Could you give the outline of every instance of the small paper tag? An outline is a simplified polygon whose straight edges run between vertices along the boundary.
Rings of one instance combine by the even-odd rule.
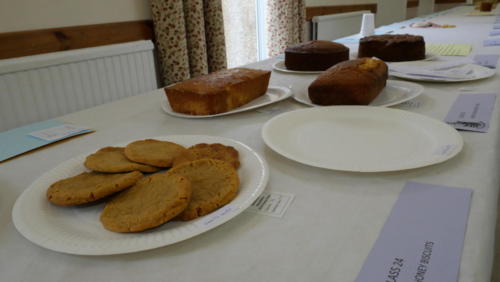
[[[479,65],[491,68],[496,68],[498,60],[500,57],[500,55],[494,54],[479,54],[473,57],[474,63],[475,63]]]
[[[408,182],[400,194],[358,276],[355,282],[387,281],[385,282],[408,281],[422,282],[426,281],[457,282],[472,192],[472,189],[433,185],[414,182]]]
[[[252,204],[247,210],[248,211],[266,215],[281,218],[285,213],[290,204],[294,200],[294,195],[292,194],[277,192],[263,192]]]
[[[494,38],[492,39],[487,39],[483,41],[483,46],[496,46],[500,45],[500,38]]]
[[[493,24],[493,29],[500,29],[500,24],[495,24],[494,26]]]
[[[64,124],[62,125],[32,132],[28,135],[47,141],[53,141],[69,137],[89,130],[89,128],[81,126],[78,126],[70,124]]]
[[[228,204],[211,213],[205,216],[199,221],[195,224],[201,227],[208,227],[213,225],[217,223],[223,218],[225,218],[228,214],[232,214],[233,212],[237,210],[238,209],[234,205]]]
[[[496,36],[500,35],[500,30],[494,30],[492,31],[491,31],[489,35],[492,36]]]
[[[460,130],[465,130],[479,132],[487,132],[489,128],[489,125],[496,98],[496,94],[490,93],[483,94],[473,93],[464,93],[458,97],[452,106],[445,119],[445,122]]]

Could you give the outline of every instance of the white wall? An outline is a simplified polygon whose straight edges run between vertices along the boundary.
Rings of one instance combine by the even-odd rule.
[[[376,24],[377,26],[384,25],[393,24],[391,23],[402,21],[406,19],[407,5],[407,0],[379,0],[377,4]]]
[[[0,0],[0,32],[8,32],[69,26],[93,24],[151,19],[150,0]]]

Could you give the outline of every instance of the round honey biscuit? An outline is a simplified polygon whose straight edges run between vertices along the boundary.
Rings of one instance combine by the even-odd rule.
[[[67,206],[83,204],[93,202],[132,186],[143,176],[141,172],[135,171],[130,173],[118,174],[106,174],[91,172],[85,172],[78,175],[57,181],[49,187],[46,193],[47,199],[53,204],[61,206]]]
[[[238,151],[232,147],[217,143],[213,144],[209,144],[201,143],[190,147],[174,159],[173,166],[177,166],[183,163],[195,160],[206,158],[221,160],[225,161],[231,164],[236,169],[240,167],[239,156]]]
[[[181,153],[186,150],[183,146],[170,142],[151,139],[147,139],[145,140],[136,141],[131,143],[126,146],[124,152],[126,157],[132,161],[149,165],[160,167],[171,167],[173,161],[175,157]]]
[[[100,219],[104,227],[110,231],[119,232],[137,232],[156,227],[166,222],[180,214],[188,205],[191,197],[191,184],[189,180],[182,176],[163,173],[159,173],[144,178],[137,182],[136,185],[120,194],[107,203],[101,214]]]
[[[105,147],[90,155],[86,159],[84,163],[85,167],[94,171],[108,173],[116,173],[133,171],[137,170],[143,172],[154,172],[159,171],[159,168],[155,167],[134,162],[127,159],[124,153],[124,148],[120,147]]]
[[[185,221],[197,218],[205,215],[221,207],[234,199],[237,195],[239,184],[239,178],[236,169],[231,165],[224,161],[212,159],[203,159],[185,163],[171,169],[166,173],[171,174],[180,174],[190,180],[192,187],[192,195],[191,200],[187,208],[179,215],[178,219]]]

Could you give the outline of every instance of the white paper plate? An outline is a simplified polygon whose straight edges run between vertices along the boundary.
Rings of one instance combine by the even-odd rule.
[[[473,72],[470,77],[462,78],[449,78],[427,77],[407,74],[396,72],[389,72],[390,76],[415,81],[438,82],[462,82],[478,80],[488,78],[494,76],[496,73],[496,69],[492,69],[478,65],[474,64],[469,64],[472,68]]]
[[[342,171],[375,172],[393,171],[411,169],[430,165],[442,162],[451,158],[461,151],[463,145],[463,141],[459,133],[452,127],[440,121],[418,114],[396,109],[364,106],[335,106],[333,107],[317,107],[298,110],[282,114],[271,119],[263,126],[262,135],[265,142],[270,148],[287,158],[311,166]]]
[[[298,74],[318,74],[324,72],[322,71],[306,71],[290,70],[286,68],[284,60],[282,60],[275,62],[273,65],[273,69],[282,72]]]
[[[382,91],[377,97],[377,98],[370,103],[369,106],[375,106],[386,107],[396,105],[412,99],[420,95],[424,91],[424,87],[418,84],[401,81],[393,80],[387,80],[386,87]],[[301,91],[297,91],[293,96],[295,100],[301,103],[311,106],[321,106],[312,103],[309,97],[307,87]]]
[[[161,247],[187,239],[209,230],[224,223],[242,212],[259,196],[266,186],[269,174],[267,165],[264,159],[252,149],[242,143],[230,139],[212,136],[194,135],[171,135],[173,136],[153,137],[155,139],[172,141],[187,146],[193,145],[197,143],[220,143],[231,146],[238,150],[241,164],[238,172],[240,179],[240,189],[236,198],[227,205],[203,217],[188,222],[169,222],[159,227],[144,232],[124,234],[111,232],[103,228],[99,220],[99,216],[104,204],[81,207],[58,207],[51,204],[46,200],[46,190],[50,185],[58,180],[78,174],[85,171],[83,162],[87,154],[70,159],[44,174],[31,184],[18,198],[13,208],[12,217],[15,226],[22,235],[34,243],[50,250],[66,253],[85,255],[107,255],[136,252]],[[127,145],[128,141],[117,146]]]
[[[212,115],[191,115],[179,113],[173,111],[164,92],[160,95],[161,99],[161,106],[164,112],[170,115],[178,117],[189,118],[208,118],[227,115],[233,114],[250,110],[274,103],[284,100],[291,96],[293,94],[289,88],[277,86],[269,86],[265,94],[242,106],[228,112],[221,113]]]

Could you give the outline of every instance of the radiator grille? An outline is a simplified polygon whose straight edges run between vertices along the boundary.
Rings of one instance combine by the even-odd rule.
[[[0,61],[0,131],[39,121],[45,120],[115,100],[147,92],[158,88],[154,61],[153,44],[149,41],[141,41],[131,43],[119,44],[79,50],[54,53]]]

